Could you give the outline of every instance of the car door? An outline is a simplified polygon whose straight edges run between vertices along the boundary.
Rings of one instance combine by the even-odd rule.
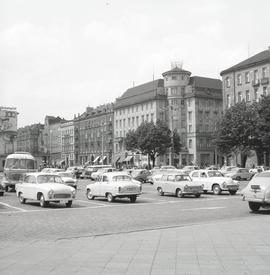
[[[168,191],[164,191],[170,193],[175,193],[175,175],[168,175],[166,183],[166,190]]]
[[[22,184],[22,188],[21,188],[23,195],[24,198],[33,199],[37,198],[34,195],[34,190],[36,190],[36,181],[35,176],[31,175],[30,175],[28,176],[27,176]]]
[[[100,175],[99,178],[99,195],[101,196],[105,196],[106,192],[107,192],[111,191],[107,189],[109,189],[109,185],[107,184],[109,184],[108,177],[105,175]]]

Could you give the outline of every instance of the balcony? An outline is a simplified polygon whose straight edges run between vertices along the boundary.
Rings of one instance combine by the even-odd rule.
[[[260,85],[260,81],[258,80],[252,80],[252,84],[255,88],[256,87]]]
[[[265,77],[261,79],[261,84],[264,85],[269,84],[269,77]]]

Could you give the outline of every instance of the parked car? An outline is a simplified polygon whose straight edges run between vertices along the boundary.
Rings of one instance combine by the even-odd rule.
[[[181,169],[180,170],[180,171],[186,174],[188,174],[192,171],[197,170],[199,170],[199,167],[197,166],[185,166]]]
[[[84,169],[82,166],[70,166],[72,167],[68,167],[66,171],[72,172],[74,174],[77,179],[79,179]]]
[[[270,171],[265,171],[255,175],[248,184],[242,191],[243,199],[244,201],[248,201],[249,205],[249,208],[253,211],[258,211],[261,207],[264,208],[270,208]]]
[[[178,169],[174,166],[170,165],[165,165],[167,166],[161,166],[160,169],[163,170],[167,170]]]
[[[142,192],[142,188],[141,183],[131,178],[132,177],[125,172],[112,172],[108,173],[105,173],[99,176],[96,182],[87,185],[86,190],[86,195],[89,200],[93,200],[96,197],[106,197],[108,202],[112,202],[117,198],[129,198],[131,202],[135,202],[137,198]]]
[[[178,174],[168,174],[162,175],[161,179],[160,180],[155,182],[155,186],[159,194],[163,197],[164,193],[168,193],[173,194],[178,197],[183,197],[186,195],[193,195],[196,197],[200,197],[202,192],[203,192],[203,188],[202,184],[195,182],[193,182],[189,175],[176,173]]]
[[[112,168],[112,166],[110,165],[93,165],[89,166],[86,166],[83,170],[81,176],[80,174],[80,178],[86,178],[91,179],[91,177],[92,173],[96,172],[100,169],[105,168]]]
[[[77,189],[77,185],[78,181],[75,177],[72,172],[64,171],[60,171],[62,172],[56,172],[55,174],[59,175],[62,179],[64,184],[65,184],[74,188]]]
[[[92,180],[96,180],[98,177],[99,176],[105,173],[113,172],[117,170],[116,169],[111,167],[109,168],[101,168],[91,174],[91,178]]]
[[[269,167],[263,166],[256,166],[256,167],[249,169],[249,172],[254,174],[269,170]]]
[[[157,181],[159,181],[162,177],[163,175],[170,174],[178,173],[181,171],[178,169],[160,169],[158,170],[151,170],[151,173],[148,175],[147,180],[148,183],[153,184]]]
[[[219,170],[224,176],[228,173],[230,173],[232,169],[237,168],[236,166],[222,166],[220,170]]]
[[[43,168],[41,171],[41,172],[46,173],[51,173],[60,172],[64,172],[65,170],[64,169],[56,168]]]
[[[75,199],[76,194],[76,190],[72,187],[68,186],[64,184],[62,179],[59,175],[48,173],[36,172],[38,173],[32,173],[26,174],[22,182],[16,184],[16,194],[19,199],[20,203],[25,204],[26,200],[30,200],[39,201],[41,207],[46,207],[50,202],[59,203],[65,203],[67,207],[71,207],[73,199]]]
[[[130,174],[131,174],[132,178],[136,180],[142,182],[140,183],[144,183],[148,182],[148,176],[152,174],[151,173],[149,170],[145,169],[134,169],[136,170],[132,170]]]
[[[252,173],[249,172],[249,169],[245,168],[241,168],[235,167],[237,168],[233,168],[230,172],[225,174],[226,177],[231,177],[232,179],[240,181],[241,180],[250,180],[252,177],[253,176]]]
[[[239,189],[239,185],[238,182],[228,177],[224,177],[222,173],[218,171],[212,170],[197,170],[199,171],[194,171],[190,173],[191,178],[195,181],[200,183],[203,184],[203,189],[204,193],[206,193],[210,191],[217,195],[221,194],[221,192],[226,191],[227,191],[232,195],[236,194],[237,190]]]

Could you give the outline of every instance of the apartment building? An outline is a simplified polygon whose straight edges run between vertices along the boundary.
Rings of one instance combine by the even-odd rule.
[[[156,123],[158,119],[165,120],[166,114],[166,107],[167,97],[164,88],[164,79],[159,79],[128,89],[121,97],[117,99],[114,108],[114,163],[118,164],[125,163],[138,165],[147,164],[147,157],[140,154],[135,154],[126,151],[123,141],[126,135],[129,130],[136,130],[141,123],[145,121]]]
[[[87,107],[85,112],[82,114],[74,117],[74,121],[75,155],[75,164],[112,164],[113,144],[113,104],[110,103],[99,106],[95,108],[91,107]]]
[[[75,148],[74,143],[74,121],[72,120],[70,121],[63,122],[60,124],[61,140],[61,159],[62,163],[60,164],[67,166],[74,166],[75,162],[75,158],[74,149]]]
[[[269,83],[270,71],[270,46],[268,49],[261,52],[221,72],[220,75],[222,76],[223,86],[223,109],[225,110],[235,104],[243,100],[249,102],[258,101],[261,96],[264,95],[270,94],[270,87]]]
[[[219,74],[222,76],[223,86],[223,110],[225,111],[229,108],[237,103],[242,101],[246,101],[247,103],[258,102],[262,95],[270,95],[270,86],[269,82],[270,76],[270,46],[268,49],[258,53],[251,57],[223,71]],[[237,153],[233,152],[227,156],[227,163],[230,164],[235,165],[242,162],[243,155],[241,151]],[[247,168],[257,164],[257,157],[255,151],[250,151],[246,164]],[[264,164],[268,158],[266,154],[264,156]]]

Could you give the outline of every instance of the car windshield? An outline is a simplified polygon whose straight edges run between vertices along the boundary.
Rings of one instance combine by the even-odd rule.
[[[220,172],[213,170],[214,171],[209,171],[208,174],[209,177],[223,177],[223,176]]]
[[[131,179],[131,177],[127,175],[120,175],[112,177],[112,181],[130,181]]]
[[[35,161],[30,159],[11,159],[11,158],[6,160],[5,168],[12,169],[35,169]]]
[[[41,175],[37,177],[37,182],[41,184],[44,183],[62,183],[62,180],[60,176],[52,175]]]
[[[62,177],[71,177],[72,179],[73,175],[73,174],[69,172],[59,172],[58,175]]]
[[[261,177],[270,178],[270,173],[268,172],[263,173],[265,172],[261,172],[261,173],[256,175],[256,178]]]

